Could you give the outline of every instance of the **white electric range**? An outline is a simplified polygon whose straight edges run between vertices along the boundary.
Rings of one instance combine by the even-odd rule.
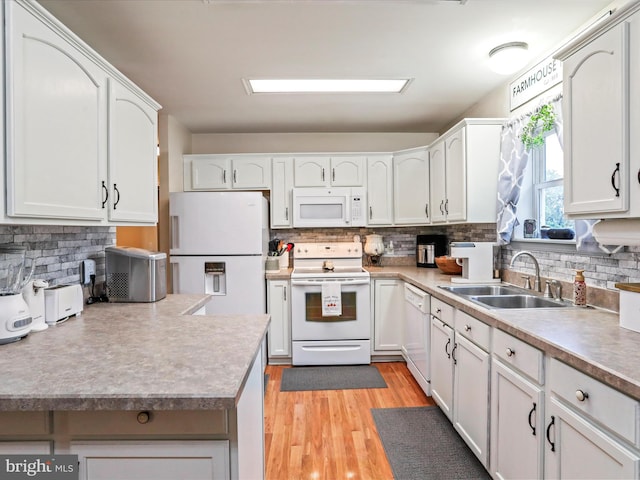
[[[369,364],[371,356],[370,340],[371,334],[370,275],[362,266],[362,244],[358,242],[335,242],[331,243],[309,243],[297,244],[294,248],[294,267],[291,277],[292,293],[292,365],[326,365]]]

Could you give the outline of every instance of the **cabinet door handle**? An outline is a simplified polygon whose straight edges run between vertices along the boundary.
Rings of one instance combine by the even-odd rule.
[[[114,193],[118,195],[117,196],[113,206],[114,211],[115,210],[120,200],[120,193],[118,189],[117,190],[117,186],[114,182],[113,189],[114,187]]]
[[[575,393],[576,397],[578,401],[583,402],[587,399],[589,398],[589,396],[587,392],[583,392],[585,391],[578,389]]]
[[[467,325],[465,325],[464,328],[465,331],[467,332],[471,331],[471,326]]]
[[[620,162],[616,163],[616,167],[611,177],[611,183],[616,193],[616,197],[620,197],[620,191],[618,187],[616,187],[616,181],[615,183],[616,178],[616,174],[617,172],[619,177],[620,167]]]
[[[285,285],[283,288],[283,299],[286,303],[287,299],[287,289]]]
[[[104,194],[103,200],[102,203],[102,209],[104,209],[107,202],[109,198],[109,195],[107,186],[105,185],[105,181],[102,181],[102,187]]]
[[[288,207],[285,207],[285,220],[289,221],[289,211]]]
[[[235,168],[233,171],[233,182],[234,184],[237,183],[237,171]]]
[[[369,218],[372,219],[372,208],[370,205],[369,210]]]
[[[223,170],[223,184],[226,184],[227,180],[226,179],[226,170]]]
[[[507,348],[506,351],[506,355],[509,357],[511,357],[515,355],[516,351],[510,348]]]
[[[443,215],[444,215],[444,200],[441,200],[441,202],[439,206],[440,213]]]
[[[449,338],[445,346],[445,352],[449,360],[451,358],[451,354],[449,353],[448,348],[451,342],[451,338]]]
[[[546,430],[546,438],[550,445],[550,448],[551,452],[555,452],[555,442],[552,442],[550,438],[550,432],[552,427],[555,423],[555,417],[551,415],[551,421],[548,426]]]
[[[528,415],[528,424],[532,431],[532,435],[536,437],[536,429],[534,425],[532,423],[532,417],[536,409],[537,406],[535,402],[533,402],[533,406]]]
[[[444,207],[445,213],[446,214],[448,215],[448,198],[447,200],[446,198]]]
[[[455,356],[455,352],[457,348],[457,343],[454,343],[454,346],[452,350],[451,355],[453,359],[454,365],[457,365],[457,360]]]
[[[436,312],[437,314],[441,314],[441,310],[440,308],[436,308]]]
[[[429,212],[428,203],[426,203],[425,206],[425,213],[427,218],[429,218]]]
[[[321,178],[324,183],[325,180],[325,170],[326,169],[322,168],[321,173]]]
[[[335,168],[333,168],[332,171],[332,181],[336,182],[335,181]]]

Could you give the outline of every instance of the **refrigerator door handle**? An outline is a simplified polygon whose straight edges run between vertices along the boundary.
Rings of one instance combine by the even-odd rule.
[[[180,248],[179,235],[179,217],[175,215],[170,217],[171,233],[171,242],[170,249],[176,249]]]
[[[175,293],[180,293],[179,288],[180,283],[179,272],[179,264],[176,262],[172,262],[171,264],[172,280],[172,288],[173,286],[172,292]]]

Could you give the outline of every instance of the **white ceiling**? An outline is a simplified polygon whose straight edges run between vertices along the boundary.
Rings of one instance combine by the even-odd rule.
[[[487,65],[489,49],[508,41],[528,41],[533,60],[538,61],[607,7],[612,0],[467,0],[464,6],[455,1],[349,0],[40,0],[41,4],[161,104],[165,113],[172,115],[194,133],[297,132],[438,132],[494,89],[512,79],[491,72]],[[254,77],[413,78],[412,82],[403,94],[274,94],[248,95],[241,79]]]

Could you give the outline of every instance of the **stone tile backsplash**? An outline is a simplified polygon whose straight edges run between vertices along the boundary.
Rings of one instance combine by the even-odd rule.
[[[47,281],[51,286],[72,283],[80,283],[80,262],[85,259],[92,259],[96,261],[96,285],[105,281],[105,263],[104,248],[115,244],[116,232],[114,227],[51,226],[37,226],[33,225],[15,226],[0,225],[0,244],[8,244],[23,245],[29,248],[27,256],[31,258],[36,258],[36,269],[33,277]]]

